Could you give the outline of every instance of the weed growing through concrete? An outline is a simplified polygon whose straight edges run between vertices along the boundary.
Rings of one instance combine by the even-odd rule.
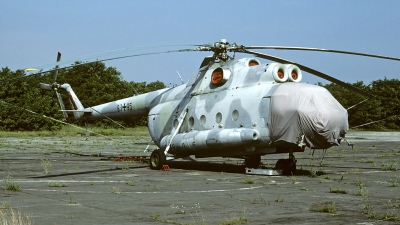
[[[78,200],[74,199],[71,197],[69,197],[69,199],[68,203],[72,205],[73,204],[74,205],[78,204]]]
[[[126,162],[126,166],[122,168],[122,171],[125,171],[130,169],[128,162]]]
[[[375,212],[373,212],[373,207],[370,200],[369,201],[369,197],[370,196],[366,195],[364,197],[364,206],[365,214],[367,214],[370,218],[375,219],[373,218],[377,216]]]
[[[112,192],[110,193],[118,194],[122,193],[121,192],[120,188],[118,187],[112,187],[110,191]]]
[[[331,214],[335,214],[336,212],[336,203],[334,202],[322,202],[320,203],[312,203],[309,208],[310,211],[321,212],[329,213]]]
[[[282,191],[282,186],[280,189],[280,193],[275,201],[276,202],[283,202],[284,200],[283,194]]]
[[[47,174],[48,174],[50,169],[52,166],[51,162],[49,161],[51,160],[45,159],[43,160],[41,160],[41,165],[46,175]]]
[[[130,186],[135,186],[135,185],[127,176],[126,180],[126,184]]]
[[[369,183],[365,182],[358,178],[357,179],[356,185],[360,187],[368,187],[369,185]]]
[[[310,175],[308,175],[312,178],[316,178],[317,176],[317,171],[313,168],[311,168],[309,172],[310,172]]]
[[[188,208],[182,205],[183,206],[178,206],[174,204],[171,204],[170,207],[174,210],[173,214],[188,214],[194,222],[195,221],[201,221],[199,222],[195,222],[195,224],[200,224],[205,225],[206,223],[204,217],[204,216],[201,211],[201,208],[200,203],[196,203],[194,207],[190,207]],[[176,221],[172,224],[188,224],[186,223],[180,223]],[[162,221],[166,219],[161,219],[159,216],[158,220],[159,219],[158,221]]]
[[[247,184],[254,184],[255,183],[253,179],[249,178],[248,177],[245,181],[244,179],[244,183]]]
[[[0,208],[1,209],[10,209],[11,208],[11,204],[8,202],[2,202]]]
[[[175,224],[181,224],[183,223],[179,223],[175,220],[165,219],[160,216],[162,215],[157,214],[153,214],[152,217],[153,220],[164,223]]]
[[[363,171],[364,170],[360,169],[356,168],[358,169],[353,169],[347,172],[350,174],[358,173],[362,173]]]
[[[21,190],[18,183],[15,182],[11,180],[10,174],[9,176],[8,174],[6,178],[3,178],[3,182],[5,183],[5,190],[8,191],[21,191]]]
[[[397,175],[395,179],[391,179],[389,183],[389,186],[392,187],[398,187],[398,178],[399,178]]]
[[[382,162],[382,170],[385,171],[396,171],[398,170],[397,166],[398,168],[398,163],[396,161],[390,160],[388,161],[386,161]]]
[[[333,189],[330,185],[330,192],[329,190],[330,193],[343,194],[347,194],[348,192],[344,190],[337,189]]]
[[[297,177],[292,174],[291,178],[292,182],[292,184],[295,184],[297,179],[295,178]]]
[[[364,163],[371,163],[375,166],[373,167],[376,167],[376,160],[372,159],[368,158],[370,159],[362,159],[361,162]]]
[[[359,187],[358,193],[355,195],[360,196],[367,196],[368,194],[368,189],[365,187],[367,186],[361,185]]]
[[[218,225],[224,225],[241,224],[245,224],[249,223],[249,220],[244,216],[244,212],[239,216],[235,215],[237,214],[233,214],[232,213],[231,218],[226,218],[226,220],[224,221],[219,222]]]
[[[63,183],[57,182],[48,182],[48,186],[51,187],[67,187],[67,185]]]
[[[269,206],[270,202],[268,200],[267,202],[263,196],[263,194],[261,194],[261,195],[258,199],[257,197],[253,195],[254,197],[254,198],[251,202],[251,204],[268,204]]]
[[[397,215],[396,205],[391,202],[391,200],[388,200],[387,202],[386,209],[386,213],[381,216],[380,219],[385,220],[391,221],[395,221],[400,219],[398,213]]]

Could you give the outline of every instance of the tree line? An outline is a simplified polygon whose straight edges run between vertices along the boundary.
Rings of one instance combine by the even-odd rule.
[[[25,71],[20,70],[12,71],[6,67],[0,70],[0,78],[2,82],[0,88],[0,131],[26,131],[49,130],[59,130],[64,125],[56,120],[63,121],[63,117],[54,91],[41,90],[38,83],[46,83],[51,84],[55,81],[53,72],[39,75],[26,77]],[[400,81],[396,79],[385,79],[377,80],[365,85],[362,81],[350,84],[376,96],[360,104],[358,104],[367,98],[333,83],[324,85],[320,83],[317,84],[324,87],[348,110],[350,128],[365,124],[361,129],[382,130],[399,130],[400,124]],[[96,62],[88,64],[83,64],[76,62],[77,66],[59,70],[57,80],[58,84],[69,83],[85,107],[97,105],[135,95],[135,90],[140,94],[145,93],[167,87],[163,82],[157,81],[149,83],[143,82],[125,82],[119,71],[114,67],[107,67],[103,62]],[[127,127],[142,126],[147,124],[146,117],[124,118],[120,123]],[[95,126],[116,127],[111,121],[103,120],[93,122]],[[69,102],[65,93],[61,92],[65,104],[68,108]],[[68,122],[80,125],[81,121],[77,121],[71,116]]]
[[[3,83],[0,87],[0,130],[5,131],[26,131],[49,130],[60,130],[63,124],[55,120],[64,121],[56,95],[54,91],[42,90],[39,87],[39,83],[45,83],[50,84],[54,83],[54,72],[45,73],[41,75],[27,76],[23,70],[11,71],[8,67],[0,69],[0,79]],[[119,71],[114,67],[107,67],[103,62],[97,62],[79,65],[81,62],[76,62],[74,67],[58,70],[57,83],[61,84],[66,83],[70,84],[74,91],[85,107],[93,106],[129,97],[135,95],[136,93],[141,94],[161,89],[166,87],[163,82],[157,81],[149,83],[143,82],[130,82],[124,81]],[[126,118],[118,122],[127,127],[143,126],[147,124],[147,117],[135,117],[133,118]],[[94,126],[111,127],[116,127],[116,124],[107,120],[100,120],[91,122]],[[64,91],[60,91],[66,108],[70,109],[68,98]],[[71,114],[67,122],[82,125],[82,121],[77,121]]]
[[[374,98],[369,98],[353,92],[338,85],[333,83],[325,85],[319,83],[318,85],[322,86],[329,90],[334,97],[341,103],[344,108],[348,109],[349,122],[350,128],[368,124],[359,128],[374,130],[400,130],[400,80],[396,79],[387,79],[386,76],[383,80],[381,79],[374,81],[367,85],[360,81],[350,84],[353,86],[370,93],[376,97]]]

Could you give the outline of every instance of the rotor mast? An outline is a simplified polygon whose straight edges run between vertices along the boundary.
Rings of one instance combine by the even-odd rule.
[[[201,46],[195,49],[197,51],[210,51],[215,52],[213,56],[214,60],[219,60],[225,62],[230,59],[234,59],[234,55],[233,57],[228,55],[227,53],[230,52],[242,52],[246,49],[243,45],[239,45],[235,43],[231,44],[228,43],[226,39],[220,39],[220,41],[216,42],[212,45],[208,46]]]

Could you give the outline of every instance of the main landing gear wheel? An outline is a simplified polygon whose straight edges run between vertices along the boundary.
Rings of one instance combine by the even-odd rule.
[[[257,155],[253,155],[255,156],[247,156],[245,159],[245,166],[248,168],[258,168],[261,162],[261,156]]]
[[[164,164],[165,166],[166,160],[166,155],[165,155],[163,150],[159,149],[153,151],[150,157],[150,168],[154,170],[159,170],[161,169]]]
[[[296,160],[293,158],[289,158],[287,159],[280,159],[276,162],[276,166],[275,166],[277,170],[281,170],[282,171],[282,175],[294,175],[296,170]]]

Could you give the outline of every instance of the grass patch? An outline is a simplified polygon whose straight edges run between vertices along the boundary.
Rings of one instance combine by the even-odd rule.
[[[70,205],[74,205],[78,204],[78,200],[74,199],[71,197],[70,197],[68,201],[68,202]]]
[[[51,160],[45,159],[43,160],[41,160],[41,165],[46,175],[47,174],[48,174],[50,169],[52,166],[51,162],[49,161]]]
[[[25,214],[23,213],[19,210],[15,210],[12,208],[8,208],[10,209],[0,209],[0,224],[5,225],[29,225],[33,224],[34,221],[33,220],[29,214]]]
[[[246,218],[242,216],[244,215],[239,216],[239,217],[235,215],[233,215],[232,218],[228,219],[227,219],[224,221],[219,222],[218,225],[228,225],[241,224],[245,224],[249,223],[249,220]]]
[[[243,181],[243,183],[248,184],[254,184],[255,182],[253,179],[249,178],[247,178],[247,179]]]
[[[336,212],[336,206],[335,202],[322,202],[320,203],[312,203],[309,208],[310,211],[318,212],[322,212],[326,213],[335,214]]]
[[[130,186],[135,186],[135,185],[127,176],[126,181],[125,183]]]
[[[24,132],[18,131],[14,132],[4,131],[0,131],[0,137],[17,137],[21,138],[28,137],[61,137],[59,136],[66,137],[71,137],[79,135],[85,135],[85,131],[71,126],[63,126],[60,130],[48,131],[22,131]],[[123,129],[106,129],[95,127],[91,127],[89,130],[93,132],[101,134],[107,136],[111,136],[116,134],[122,136],[149,136],[148,128],[145,125],[140,127],[129,128]],[[94,133],[89,135],[95,135]]]
[[[334,188],[330,187],[330,192],[329,190],[330,193],[343,194],[347,194],[348,192],[344,190],[336,189],[332,189]]]
[[[121,192],[120,188],[118,187],[112,187],[110,190],[110,192],[116,194],[120,194]]]
[[[329,176],[325,176],[324,179],[331,180],[331,177]]]
[[[398,163],[394,161],[391,160],[389,161],[382,162],[382,170],[385,171],[397,171],[398,169]]]
[[[368,188],[367,190],[366,186],[360,185],[359,188],[358,193],[354,194],[357,196],[368,196]]]
[[[11,208],[11,204],[7,202],[2,202],[1,207],[0,205],[0,209],[10,209]]]
[[[48,186],[51,187],[67,187],[67,185],[63,183],[55,182],[48,182]]]
[[[11,180],[11,178],[9,175],[5,178],[3,178],[3,182],[5,183],[5,190],[8,191],[21,191],[21,190],[18,183],[15,182]]]
[[[359,173],[361,173],[364,171],[361,169],[353,169],[347,172],[350,174]]]

